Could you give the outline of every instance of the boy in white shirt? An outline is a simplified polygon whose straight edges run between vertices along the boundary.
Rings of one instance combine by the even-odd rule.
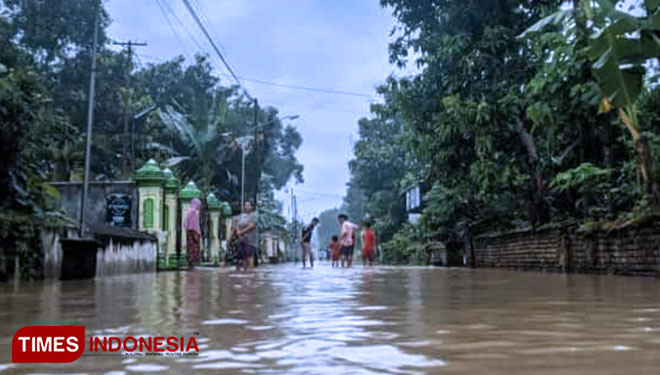
[[[343,267],[347,266],[348,267],[352,267],[352,262],[354,249],[355,239],[355,234],[358,227],[357,225],[349,221],[348,220],[348,216],[345,214],[339,214],[338,218],[340,226],[340,236],[339,240],[341,247],[341,266]]]

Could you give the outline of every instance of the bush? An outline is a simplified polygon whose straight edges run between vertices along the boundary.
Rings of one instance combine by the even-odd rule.
[[[428,263],[428,257],[424,250],[424,242],[420,236],[419,229],[409,224],[407,224],[394,234],[391,240],[383,244],[383,263],[388,264],[412,264],[419,265]]]

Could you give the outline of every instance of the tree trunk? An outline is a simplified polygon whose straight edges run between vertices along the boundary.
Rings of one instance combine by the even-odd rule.
[[[526,151],[528,159],[528,166],[530,171],[533,176],[529,182],[524,195],[524,199],[527,205],[528,219],[533,228],[539,224],[545,222],[550,217],[544,199],[544,181],[538,163],[538,154],[533,135],[525,128],[526,120],[526,113],[522,112],[522,119],[518,120],[516,131]]]
[[[658,208],[660,201],[660,193],[653,174],[652,165],[652,154],[646,138],[642,136],[635,141],[634,147],[636,155],[637,166],[643,179],[645,192],[650,196],[654,208]]]
[[[660,191],[653,175],[652,164],[652,153],[647,140],[639,131],[631,118],[623,109],[619,109],[618,116],[621,121],[629,131],[634,142],[634,148],[636,156],[636,162],[638,170],[642,177],[644,186],[644,191],[651,199],[651,203],[654,208],[658,208],[660,205]]]
[[[121,162],[121,174],[122,178],[127,178],[130,174],[129,167],[130,169],[130,158],[129,149],[131,142],[129,130],[129,119],[130,95],[131,95],[130,90],[126,88],[123,99],[123,105],[124,107],[122,117],[123,126],[123,130],[121,138],[122,145]]]
[[[526,130],[525,125],[525,121],[519,120],[517,125],[517,131],[521,141],[525,148],[528,156],[529,160],[530,167],[534,168],[535,165],[538,158],[537,152],[534,141],[533,136]]]

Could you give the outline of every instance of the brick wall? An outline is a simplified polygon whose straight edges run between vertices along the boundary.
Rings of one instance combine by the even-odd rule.
[[[660,218],[653,218],[640,223],[604,230],[583,231],[576,226],[557,226],[544,228],[534,231],[530,230],[481,235],[473,239],[474,266],[479,267],[496,267],[522,269],[534,269],[554,271],[585,272],[660,276]]]

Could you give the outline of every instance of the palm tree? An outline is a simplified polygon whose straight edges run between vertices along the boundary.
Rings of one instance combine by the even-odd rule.
[[[183,179],[194,179],[202,191],[210,191],[214,181],[225,180],[234,185],[238,185],[238,180],[231,171],[227,162],[239,148],[238,141],[232,132],[223,131],[228,109],[227,100],[223,97],[216,97],[210,106],[202,113],[198,113],[193,123],[192,115],[186,115],[169,105],[159,112],[159,118],[170,132],[169,137],[171,146],[168,148],[173,155],[164,164],[169,167],[175,166]]]

